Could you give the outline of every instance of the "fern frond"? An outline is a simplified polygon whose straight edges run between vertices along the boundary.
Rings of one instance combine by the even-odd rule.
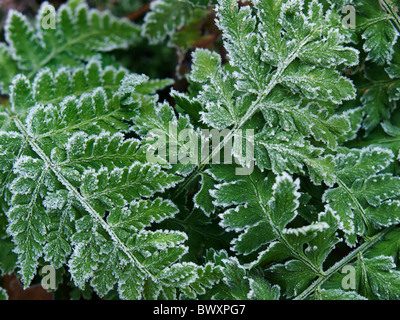
[[[398,223],[399,219],[398,213],[399,202],[397,201],[398,193],[399,178],[390,174],[379,173],[387,168],[393,160],[393,154],[390,150],[378,148],[368,148],[360,150],[350,150],[345,153],[337,155],[336,161],[338,187],[327,190],[324,195],[323,198],[337,214],[341,222],[340,228],[345,232],[346,241],[353,246],[357,241],[357,235],[362,235],[367,234],[374,229],[379,229],[383,227]]]
[[[206,4],[210,1],[206,0],[195,1],[191,0],[159,0],[151,2],[151,11],[145,16],[142,34],[150,39],[151,43],[158,43],[164,41],[167,37],[171,37],[176,31],[188,23],[193,19],[199,16],[204,16],[207,12]]]
[[[290,161],[280,161],[280,167],[257,161],[260,168],[272,169],[275,173],[290,172],[301,172],[305,165],[315,176],[315,181],[330,180],[323,172],[333,170],[332,161],[323,160],[323,150],[319,150],[312,145],[316,141],[322,141],[329,149],[336,150],[340,136],[350,131],[349,121],[342,115],[334,114],[335,109],[344,101],[354,98],[355,94],[353,84],[337,70],[345,66],[351,66],[358,63],[357,51],[343,44],[345,38],[338,32],[332,31],[329,18],[323,14],[322,7],[315,1],[310,2],[306,9],[302,1],[292,1],[276,4],[270,1],[256,1],[252,8],[245,6],[238,8],[236,1],[220,1],[217,7],[218,25],[222,30],[225,46],[228,52],[229,67],[223,66],[218,54],[199,49],[194,54],[193,68],[190,76],[191,82],[203,85],[198,94],[191,98],[193,103],[198,102],[202,105],[201,120],[209,127],[220,129],[231,128],[231,134],[226,137],[225,141],[232,137],[233,130],[246,127],[259,131],[259,123],[254,120],[260,111],[264,117],[265,131],[269,127],[282,128],[290,137],[299,133],[299,138],[307,140],[293,145],[311,145],[303,148],[308,155],[298,155],[296,151],[288,150],[295,158]],[[255,145],[264,145],[259,139],[255,139]],[[279,144],[279,138],[273,142]],[[253,120],[257,125],[250,125]],[[258,153],[266,153],[259,149]],[[266,152],[270,149],[265,146]]]
[[[339,241],[336,235],[339,222],[333,211],[329,208],[318,216],[318,220],[311,224],[300,227],[290,227],[291,222],[298,217],[299,197],[299,180],[294,181],[287,173],[275,178],[271,175],[267,176],[255,172],[248,177],[237,179],[230,179],[222,172],[218,172],[218,168],[213,168],[209,171],[214,173],[214,177],[222,180],[211,193],[215,200],[215,204],[221,207],[228,207],[234,204],[235,208],[229,208],[220,214],[222,226],[228,231],[235,231],[240,235],[232,241],[232,249],[240,254],[248,255],[254,252],[259,252],[258,258],[249,265],[250,269],[262,265],[266,265],[271,262],[275,263],[271,268],[266,270],[278,284],[284,281],[285,294],[289,297],[294,296],[307,287],[316,276],[323,273],[323,263]],[[292,289],[287,283],[294,283],[287,274],[286,269],[291,270],[290,277],[301,277],[293,271],[296,270],[302,274],[302,283],[298,283]],[[286,261],[285,265],[275,264],[280,261]],[[241,197],[237,197],[240,191]]]
[[[13,117],[8,119],[7,131],[1,131],[2,183],[9,222],[7,232],[12,236],[18,258],[17,265],[25,286],[29,285],[36,273],[41,258],[57,268],[67,265],[76,285],[82,289],[89,283],[101,297],[113,289],[118,289],[121,298],[134,299],[144,297],[144,292],[152,298],[158,295],[147,290],[161,291],[181,290],[193,297],[197,294],[187,288],[192,285],[201,291],[199,285],[208,281],[199,279],[202,272],[213,272],[213,265],[203,267],[192,264],[176,264],[188,249],[182,244],[188,239],[182,232],[163,230],[151,231],[145,229],[178,213],[177,207],[170,201],[155,197],[155,193],[162,192],[178,183],[182,178],[166,172],[161,166],[146,163],[145,153],[139,140],[125,138],[120,131],[130,131],[129,121],[137,111],[142,102],[155,100],[135,92],[135,87],[141,85],[142,92],[153,92],[154,82],[145,87],[146,77],[111,68],[101,69],[97,63],[92,63],[82,69],[69,70],[64,69],[56,73],[46,69],[38,73],[33,81],[22,75],[13,80],[11,106]],[[63,91],[56,91],[61,78],[65,83]],[[147,279],[153,288],[146,290]],[[177,278],[183,279],[183,273],[187,279],[176,282]]]
[[[0,80],[3,91],[7,92],[10,81],[16,74],[21,73],[32,79],[38,71],[45,67],[55,70],[62,66],[79,66],[84,61],[88,61],[95,57],[100,57],[102,53],[111,51],[118,48],[126,48],[136,39],[140,28],[127,20],[114,18],[109,12],[101,12],[95,9],[89,9],[86,3],[77,1],[70,1],[60,7],[57,11],[47,2],[43,3],[34,21],[29,21],[27,17],[14,10],[9,11],[5,27],[6,33],[6,43],[1,46],[1,68],[10,71],[6,73],[2,72]],[[55,28],[43,28],[43,20],[50,18],[54,18]],[[49,6],[55,11],[54,16],[49,16]]]

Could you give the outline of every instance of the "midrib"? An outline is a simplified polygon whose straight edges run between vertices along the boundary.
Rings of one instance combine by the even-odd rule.
[[[26,139],[33,150],[41,159],[46,165],[55,175],[60,182],[65,186],[68,191],[74,195],[74,196],[82,205],[96,222],[100,224],[109,235],[115,243],[129,258],[134,265],[138,267],[139,270],[147,275],[154,280],[155,276],[143,265],[134,257],[130,251],[119,238],[98,213],[87,201],[71,183],[60,173],[60,169],[53,164],[49,158],[35,141],[30,137],[26,131],[22,122],[17,118],[14,119],[16,125],[20,131],[26,138]]]
[[[234,126],[224,138],[222,142],[218,144],[216,148],[214,148],[211,154],[207,157],[198,165],[196,170],[189,176],[183,185],[179,188],[174,196],[174,198],[180,195],[187,185],[191,183],[210,161],[214,156],[220,152],[223,147],[233,136],[235,131],[243,127],[246,122],[257,112],[261,109],[261,103],[271,92],[280,82],[280,78],[289,66],[298,56],[301,49],[313,38],[315,33],[321,29],[318,28],[313,32],[301,42],[297,48],[288,58],[283,64],[279,66],[276,72],[272,77],[270,82],[266,89],[262,92],[252,104],[244,115],[239,123]]]
[[[67,50],[68,48],[69,47],[84,41],[85,40],[89,38],[100,34],[104,36],[104,30],[100,30],[102,31],[98,31],[85,34],[67,42],[65,44],[51,52],[45,59],[39,62],[33,69],[29,74],[28,77],[30,79],[36,75],[38,71],[48,64],[48,63],[58,55],[63,52]]]

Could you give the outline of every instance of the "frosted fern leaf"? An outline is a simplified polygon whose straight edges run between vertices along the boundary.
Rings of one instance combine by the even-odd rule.
[[[315,277],[323,271],[324,262],[339,240],[336,236],[336,231],[338,227],[338,219],[332,210],[328,208],[318,216],[318,220],[302,227],[291,227],[290,223],[298,217],[299,197],[299,180],[295,181],[286,173],[275,178],[271,175],[266,176],[257,171],[248,177],[238,179],[229,174],[229,170],[212,167],[209,171],[217,181],[221,181],[211,193],[215,200],[216,205],[224,208],[224,211],[220,214],[222,226],[228,231],[234,231],[240,235],[231,242],[232,249],[240,254],[248,255],[254,252],[258,252],[258,257],[246,267],[250,269],[273,262],[274,266],[266,271],[272,274],[272,278],[286,288],[285,296],[291,297],[299,293],[308,286]],[[284,282],[290,282],[289,277],[299,277],[291,268],[289,273],[285,269],[292,264],[304,274],[308,274],[293,289]],[[285,265],[276,264],[280,261],[286,261]],[[278,274],[280,278],[275,278],[273,274]],[[235,207],[229,208],[233,203]],[[240,191],[241,197],[237,197]]]
[[[152,10],[145,16],[144,25],[142,30],[142,34],[148,37],[152,43],[159,43],[167,38],[171,38],[178,30],[188,24],[193,20],[204,17],[207,13],[207,6],[210,1],[208,0],[159,0],[151,2],[150,8]]]
[[[337,171],[336,173],[338,186],[326,191],[323,198],[337,214],[340,220],[340,228],[344,231],[346,239],[349,245],[354,246],[357,241],[357,235],[361,235],[383,227],[398,223],[399,219],[399,208],[400,202],[396,199],[399,195],[398,188],[400,181],[398,177],[391,174],[379,173],[388,167],[393,160],[393,154],[390,150],[377,147],[375,148],[367,148],[359,150],[348,150],[342,154],[338,154],[335,160]]]
[[[182,178],[166,172],[162,166],[146,163],[145,149],[137,139],[126,139],[122,133],[131,131],[129,121],[141,105],[141,100],[152,101],[153,97],[144,95],[139,92],[152,92],[157,85],[153,80],[146,89],[147,77],[108,67],[102,70],[96,61],[83,68],[75,69],[62,69],[54,74],[48,69],[40,71],[33,81],[22,75],[16,77],[11,88],[11,107],[0,134],[1,171],[0,175],[4,210],[10,222],[7,231],[12,237],[18,257],[17,266],[25,286],[29,286],[43,260],[57,268],[67,265],[75,284],[82,289],[89,283],[101,297],[113,289],[118,290],[120,297],[125,299],[156,298],[160,295],[171,298],[177,296],[179,290],[192,297],[201,291],[202,285],[210,286],[213,281],[200,275],[204,273],[214,273],[213,264],[203,267],[187,263],[176,263],[188,250],[183,244],[187,239],[186,234],[178,231],[160,230],[152,231],[147,228],[164,220],[175,216],[179,209],[169,200],[154,195],[175,186]],[[196,289],[188,288],[193,284]]]
[[[323,173],[332,171],[333,162],[323,156],[324,150],[314,147],[316,141],[322,141],[326,148],[333,150],[337,148],[339,137],[350,131],[350,124],[344,116],[334,115],[335,109],[344,101],[354,98],[354,85],[336,69],[358,64],[358,51],[344,45],[345,37],[333,28],[328,15],[324,15],[322,7],[315,1],[310,2],[305,9],[303,1],[290,1],[279,3],[272,1],[255,1],[251,8],[247,6],[238,7],[236,1],[220,0],[217,5],[218,25],[222,31],[225,47],[228,51],[229,67],[222,64],[221,57],[217,54],[200,48],[193,54],[193,66],[190,78],[193,84],[202,86],[198,94],[186,98],[193,104],[201,104],[201,121],[209,127],[219,129],[230,129],[253,128],[260,132],[257,115],[261,112],[265,128],[255,141],[260,156],[255,163],[262,169],[271,169],[276,173],[286,172],[303,172],[305,167],[310,171],[314,181],[331,183],[331,176]],[[283,129],[290,136],[299,134],[299,142],[286,144],[286,137],[281,142],[270,133],[268,139],[280,149],[288,148],[294,159],[285,162],[278,158],[281,151],[271,152],[264,140],[270,127]],[[304,151],[291,150],[291,145],[300,146]],[[261,161],[266,152],[270,161]],[[280,162],[280,167],[275,166],[273,162]]]
[[[61,66],[80,66],[82,61],[87,61],[94,57],[100,58],[103,53],[119,48],[127,48],[138,37],[139,27],[124,19],[117,19],[108,12],[101,12],[95,9],[89,9],[86,3],[78,0],[72,0],[61,6],[57,11],[47,2],[43,3],[34,21],[30,21],[27,17],[14,10],[9,11],[5,27],[5,34],[6,42],[0,45],[1,58],[0,62],[1,68],[9,71],[0,75],[0,82],[2,86],[2,91],[8,92],[8,86],[15,75],[21,72],[31,80],[41,68],[48,67],[55,70]],[[50,18],[54,19],[55,27],[43,27],[42,24]],[[54,11],[54,17],[49,15]],[[53,10],[49,11],[49,6]]]

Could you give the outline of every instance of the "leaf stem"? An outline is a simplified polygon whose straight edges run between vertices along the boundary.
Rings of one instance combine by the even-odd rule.
[[[210,161],[217,154],[221,151],[223,147],[233,136],[236,130],[242,128],[247,121],[257,112],[259,111],[261,102],[264,100],[279,83],[280,78],[289,66],[298,56],[301,49],[313,38],[315,33],[321,29],[317,28],[301,42],[298,46],[288,57],[284,62],[280,64],[271,79],[267,87],[260,93],[255,101],[251,105],[247,111],[241,119],[239,123],[235,124],[234,126],[224,138],[212,152],[208,157],[201,161],[197,168],[190,174],[183,185],[177,189],[176,195],[173,197],[175,198],[181,194],[185,188],[204,168]]]
[[[367,240],[361,245],[326,271],[324,275],[320,275],[317,280],[313,282],[310,286],[297,296],[293,300],[303,300],[307,298],[311,294],[333,275],[354,259],[360,254],[364,253],[367,250],[382,239],[385,235],[396,227],[396,224],[381,231]]]
[[[272,221],[270,215],[269,208],[264,205],[263,201],[254,181],[249,177],[259,202],[265,216],[265,217],[273,228],[275,233],[279,237],[277,237],[280,242],[290,251],[293,256],[299,260],[308,267],[316,274],[323,275],[322,269],[320,270],[306,257],[298,252],[289,242],[282,232],[282,231],[277,228]]]
[[[367,228],[367,230],[371,230],[371,227],[366,216],[364,209],[358,200],[354,195],[352,192],[342,180],[338,178],[337,182],[345,191],[350,197],[352,199],[353,203],[355,203]]]
[[[116,244],[139,270],[154,280],[155,276],[143,265],[142,265],[121,240],[109,226],[105,220],[101,216],[88,202],[80,193],[60,172],[59,168],[55,166],[37,143],[30,137],[26,131],[22,122],[17,118],[15,118],[15,123],[17,127],[20,131],[27,139],[29,144],[33,150],[42,160],[46,165],[55,175],[60,182],[66,187],[68,191],[72,193],[78,202],[80,202],[87,211],[94,221],[100,224],[109,235]]]
[[[380,0],[381,3],[384,8],[392,17],[391,21],[392,20],[393,21],[398,32],[400,32],[400,21],[399,17],[392,6],[389,1],[385,0]]]

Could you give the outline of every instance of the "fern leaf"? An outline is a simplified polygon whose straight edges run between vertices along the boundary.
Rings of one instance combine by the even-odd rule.
[[[235,258],[227,258],[227,252],[223,251],[218,253],[214,252],[213,251],[214,257],[211,258],[214,259],[222,266],[223,280],[219,285],[214,288],[215,293],[213,297],[214,299],[235,300],[279,300],[280,296],[280,288],[276,285],[273,286],[262,278],[260,275],[252,274]]]
[[[173,35],[176,31],[185,25],[191,23],[189,22],[197,16],[204,16],[207,11],[204,7],[209,1],[199,1],[199,3],[191,0],[171,0],[167,1],[163,0],[158,0],[151,3],[151,10],[145,17],[144,26],[142,32],[142,34],[148,37],[152,43],[158,43]]]
[[[399,278],[399,272],[395,269],[395,265],[392,257],[380,255],[372,258],[366,258],[362,256],[353,264],[350,265],[354,267],[356,277],[355,281],[356,285],[356,292],[359,292],[365,298],[373,300],[397,300],[398,298],[400,286]],[[336,288],[342,280],[345,275],[338,273],[326,284],[327,287]]]
[[[393,17],[389,14],[385,12],[378,2],[372,1],[365,1],[359,4],[357,9],[359,10],[361,18],[360,24],[365,26],[363,29],[362,37],[364,40],[363,48],[368,54],[367,58],[381,65],[383,65],[391,61],[394,50],[393,48],[397,41],[399,32],[394,25]]]
[[[88,283],[101,297],[116,287],[121,298],[137,299],[143,296],[146,277],[155,285],[166,290],[187,289],[182,283],[176,283],[165,275],[166,268],[187,274],[186,287],[195,283],[201,267],[175,264],[188,251],[182,243],[188,239],[185,234],[175,231],[151,231],[145,229],[177,214],[177,208],[172,202],[158,198],[152,199],[156,192],[162,192],[180,182],[181,178],[165,172],[162,167],[147,163],[139,141],[122,137],[121,130],[130,131],[128,121],[141,102],[155,100],[133,92],[136,86],[142,84],[142,90],[153,91],[144,85],[146,78],[139,75],[129,75],[110,68],[101,71],[97,63],[92,63],[83,69],[78,69],[73,72],[65,70],[54,74],[48,70],[42,70],[32,82],[24,76],[19,76],[13,81],[12,110],[17,113],[8,126],[13,130],[2,132],[1,151],[7,161],[2,162],[2,185],[7,187],[7,215],[11,222],[7,230],[12,237],[15,245],[14,251],[19,254],[17,265],[25,285],[29,285],[36,273],[41,257],[57,268],[67,265],[76,285],[83,289]],[[61,78],[68,81],[69,90],[60,92],[55,90],[49,95],[45,89],[54,85]]]
[[[316,1],[310,2],[306,10],[302,1],[290,1],[275,5],[270,1],[256,1],[252,8],[245,6],[238,8],[237,2],[232,0],[220,0],[216,9],[218,14],[218,25],[222,31],[225,47],[228,51],[229,67],[223,65],[218,54],[200,49],[193,54],[193,66],[190,78],[193,84],[201,84],[202,88],[197,94],[187,99],[202,105],[201,120],[206,125],[220,130],[228,128],[232,131],[243,128],[253,128],[259,131],[259,124],[256,128],[250,123],[258,112],[262,111],[266,127],[273,126],[289,131],[288,135],[293,136],[298,131],[300,141],[307,138],[304,142],[286,144],[287,138],[280,143],[278,139],[274,141],[277,149],[282,145],[280,153],[292,154],[294,158],[289,161],[279,161],[280,167],[272,165],[262,160],[269,151],[270,143],[263,146],[267,151],[258,150],[257,164],[261,169],[268,168],[279,174],[286,170],[292,173],[303,172],[303,165],[309,167],[317,183],[325,179],[328,184],[332,184],[332,175],[322,174],[323,171],[332,172],[332,162],[323,157],[324,149],[320,150],[311,144],[316,141],[324,141],[328,148],[335,149],[340,136],[350,131],[350,124],[346,118],[332,114],[336,107],[346,100],[354,98],[354,85],[335,69],[342,65],[352,66],[358,62],[357,51],[343,45],[345,38],[339,33],[329,32],[331,22],[324,16],[322,8]],[[330,107],[321,112],[317,111],[323,102],[327,102]],[[331,51],[325,56],[318,56],[318,51],[326,53],[328,45]],[[301,144],[301,150],[302,155],[295,148]],[[258,137],[254,142],[262,147]],[[268,52],[271,57],[266,57],[264,52]],[[308,119],[309,123],[304,123],[304,118]],[[315,57],[310,54],[311,49]]]
[[[27,20],[29,19],[16,11],[10,9],[5,27],[6,33],[6,44],[2,44],[2,52],[9,52],[12,56],[5,55],[6,59],[2,62],[1,67],[11,71],[7,78],[1,79],[3,88],[7,93],[7,88],[10,83],[9,80],[18,73],[23,73],[31,80],[39,70],[46,67],[56,70],[61,66],[79,66],[82,60],[87,61],[94,57],[99,57],[99,53],[108,52],[118,48],[125,48],[129,46],[139,33],[139,28],[126,20],[113,17],[109,12],[103,12],[93,9],[89,9],[85,3],[76,4],[73,0],[60,7],[57,11],[52,7],[55,13],[54,17],[56,28],[42,28],[43,19],[48,15],[49,2],[43,3],[34,22]]]
[[[337,300],[367,300],[366,298],[354,292],[345,291],[340,289],[322,289],[315,293],[315,294],[312,298],[316,300],[330,300],[328,301]]]
[[[368,229],[391,225],[397,221],[398,217],[397,201],[393,201],[398,196],[397,187],[399,182],[398,177],[394,177],[389,174],[376,174],[386,168],[393,160],[393,153],[389,150],[378,148],[355,150],[337,156],[336,161],[338,187],[327,190],[324,195],[324,199],[340,218],[341,224],[341,228],[345,233],[348,244],[353,246],[357,241],[357,235],[363,235]],[[387,211],[391,212],[389,217]]]
[[[268,262],[267,256],[273,249],[280,258],[274,255],[274,261],[291,257],[297,258],[301,263],[306,265],[314,276],[322,269],[324,262],[328,255],[334,248],[337,242],[336,233],[338,222],[336,217],[329,211],[320,215],[318,221],[300,228],[295,228],[288,226],[298,215],[299,200],[300,196],[298,180],[294,181],[289,175],[285,174],[276,178],[266,177],[259,173],[254,173],[247,178],[236,179],[216,185],[216,189],[210,192],[215,199],[215,205],[226,207],[235,204],[236,208],[229,208],[221,214],[221,225],[228,231],[235,231],[240,235],[232,241],[232,249],[240,253],[247,255],[262,248],[269,247],[259,254],[259,258],[252,263],[252,267]],[[238,190],[241,190],[242,197],[238,197]]]

